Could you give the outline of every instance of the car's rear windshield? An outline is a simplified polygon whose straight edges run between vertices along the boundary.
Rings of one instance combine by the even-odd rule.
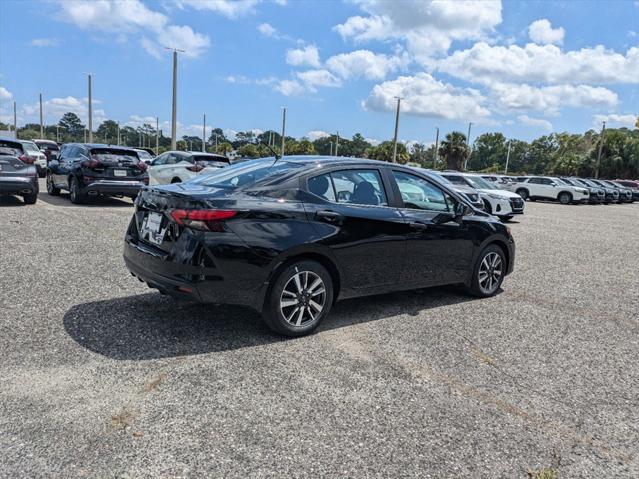
[[[23,148],[21,144],[16,142],[8,141],[4,140],[0,140],[0,154],[16,156],[20,156],[23,152]]]
[[[236,189],[242,187],[256,186],[274,182],[285,177],[303,167],[303,165],[298,163],[282,162],[275,162],[271,159],[267,160],[254,160],[235,164],[220,169],[209,174],[201,175],[190,181],[193,183],[215,188],[230,189]]]
[[[25,150],[31,152],[40,152],[40,150],[36,144],[32,142],[25,142],[21,143],[23,144]]]
[[[92,158],[104,163],[114,163],[122,161],[139,162],[139,159],[136,152],[124,150],[103,148],[93,148],[90,152]]]
[[[153,158],[151,154],[144,150],[143,150],[136,151],[136,152],[139,158],[144,160]]]
[[[48,142],[36,142],[36,143],[40,149],[40,150],[59,151],[59,148],[57,144]]]
[[[220,156],[198,155],[193,155],[194,161],[200,163],[205,163],[220,164],[218,163],[226,164],[230,164],[230,159],[229,161],[226,157]]]

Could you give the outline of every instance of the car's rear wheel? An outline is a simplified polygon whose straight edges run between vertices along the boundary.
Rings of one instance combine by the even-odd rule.
[[[82,204],[85,200],[85,196],[80,193],[80,187],[78,181],[75,177],[72,177],[70,181],[70,199],[72,203],[77,204]]]
[[[300,336],[311,333],[328,314],[331,308],[333,300],[333,284],[330,274],[321,264],[310,260],[303,260],[294,263],[284,268],[275,279],[271,286],[263,312],[263,319],[268,326],[277,333],[289,336]]]
[[[469,291],[472,295],[480,297],[487,297],[495,295],[500,287],[506,272],[506,264],[504,252],[499,246],[493,244],[486,247],[479,256],[475,265]]]
[[[516,193],[525,201],[529,198],[529,194],[528,190],[524,189],[525,188],[521,188],[516,190]]]
[[[37,200],[37,193],[31,193],[33,194],[29,194],[23,195],[23,200],[25,204],[30,204],[28,205],[35,204]]]
[[[48,194],[54,196],[59,196],[60,194],[60,189],[55,187],[53,180],[50,173],[48,172],[47,171],[46,178],[46,186]]]
[[[571,194],[566,192],[562,192],[559,196],[559,198],[558,198],[561,204],[570,204],[572,201],[572,196]]]

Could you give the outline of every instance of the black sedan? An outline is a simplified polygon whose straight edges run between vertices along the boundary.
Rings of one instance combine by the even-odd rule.
[[[71,203],[82,204],[90,198],[101,196],[121,197],[126,196],[134,198],[142,187],[148,185],[147,165],[140,159],[135,151],[130,148],[101,144],[64,144],[59,157],[48,162],[46,177],[47,192],[52,195],[59,195],[61,190],[69,190]]]
[[[315,329],[338,299],[447,284],[463,284],[473,296],[486,297],[496,294],[505,276],[513,270],[515,245],[508,228],[490,215],[472,208],[465,198],[447,184],[414,169],[382,162],[331,157],[287,157],[280,159],[268,158],[235,164],[183,183],[144,188],[136,200],[136,209],[125,236],[124,259],[130,273],[162,293],[204,302],[247,305],[261,312],[267,325],[278,333],[294,336],[306,334]]]
[[[32,204],[36,203],[39,191],[38,186],[38,176],[36,168],[34,164],[26,163],[14,155],[14,151],[4,147],[0,146],[0,195],[11,195],[22,196],[25,204]]]

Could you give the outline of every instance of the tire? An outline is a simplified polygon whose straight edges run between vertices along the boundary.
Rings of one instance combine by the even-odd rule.
[[[490,244],[480,254],[474,267],[470,287],[467,288],[469,293],[474,296],[481,297],[487,297],[494,296],[498,291],[502,283],[506,270],[505,255],[501,247],[494,244]],[[494,274],[500,270],[499,277]],[[489,275],[493,273],[492,279]],[[482,273],[488,273],[486,276]]]
[[[171,180],[171,184],[180,183],[183,181],[181,179],[176,177]]]
[[[71,177],[69,189],[70,189],[70,199],[73,204],[83,204],[85,201],[85,196],[81,194],[79,190],[79,186],[77,178]]]
[[[53,183],[53,181],[49,172],[47,172],[46,177],[46,186],[48,194],[52,196],[59,196],[60,194],[60,189],[55,187]]]
[[[271,330],[279,334],[294,337],[301,336],[311,333],[329,313],[333,302],[333,283],[330,275],[324,267],[317,262],[309,260],[302,260],[286,266],[271,283],[262,314],[264,321]]]
[[[31,205],[36,203],[37,201],[38,194],[37,193],[33,193],[31,194],[23,195],[23,200],[25,204]]]
[[[558,197],[559,202],[562,204],[566,205],[572,203],[573,199],[572,195],[570,193],[566,192],[562,192]]]
[[[530,196],[528,190],[527,190],[523,188],[520,188],[516,190],[516,194],[520,195],[523,200],[526,201],[529,197]]]

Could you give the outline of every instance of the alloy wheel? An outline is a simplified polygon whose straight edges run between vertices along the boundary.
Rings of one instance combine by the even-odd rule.
[[[47,174],[46,177],[46,184],[47,192],[52,195],[54,186],[52,180],[52,179],[50,174]]]
[[[280,310],[285,320],[290,324],[296,326],[301,326],[316,320],[324,309],[326,301],[326,289],[323,280],[315,273],[311,271],[298,271],[290,278],[284,287],[280,299]]]
[[[503,273],[503,264],[502,259],[498,253],[491,251],[483,258],[478,272],[479,286],[483,293],[489,295],[495,292],[499,286]]]

